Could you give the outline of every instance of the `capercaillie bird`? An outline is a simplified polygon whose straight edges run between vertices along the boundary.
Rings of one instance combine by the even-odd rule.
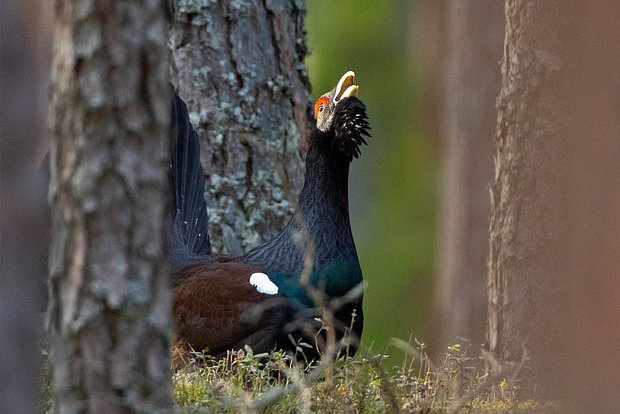
[[[170,177],[174,203],[171,248],[173,311],[176,331],[172,351],[176,362],[186,359],[191,350],[205,350],[213,356],[224,356],[228,350],[242,349],[247,344],[257,353],[278,349],[294,351],[305,345],[304,353],[307,360],[319,357],[324,350],[326,341],[325,318],[329,319],[332,338],[340,342],[344,337],[346,353],[355,354],[363,326],[362,293],[362,274],[352,234],[349,216],[348,179],[350,162],[359,156],[369,129],[365,106],[357,97],[358,89],[353,71],[343,75],[335,87],[316,101],[315,108],[316,122],[311,133],[306,159],[306,170],[303,188],[294,214],[278,235],[239,257],[212,254],[207,225],[208,219],[198,138],[189,120],[186,106],[178,96],[173,95],[171,144],[172,150]]]

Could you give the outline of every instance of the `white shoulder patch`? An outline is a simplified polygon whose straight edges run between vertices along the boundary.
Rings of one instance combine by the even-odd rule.
[[[256,290],[260,293],[271,295],[274,295],[278,293],[278,288],[269,278],[267,274],[263,273],[253,273],[248,280],[250,284],[256,287]]]

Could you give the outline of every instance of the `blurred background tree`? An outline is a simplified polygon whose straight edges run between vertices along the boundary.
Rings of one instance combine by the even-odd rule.
[[[620,395],[617,390],[620,379],[620,300],[620,208],[620,117],[620,48],[620,9],[614,0],[593,2],[582,0],[563,3],[531,0],[506,0],[506,36],[501,68],[502,76],[495,141],[495,173],[491,187],[491,221],[490,225],[488,345],[491,374],[503,377],[513,369],[521,370],[520,387],[536,389],[538,396],[561,402],[564,413],[618,413]]]
[[[497,115],[495,105],[500,85],[499,61],[502,55],[504,33],[503,2],[484,0],[442,2],[446,6],[441,15],[444,21],[445,45],[442,51],[442,80],[435,83],[441,85],[441,104],[439,133],[441,137],[441,205],[439,209],[438,248],[432,337],[435,351],[440,354],[460,337],[470,340],[473,353],[478,353],[486,338],[487,292],[487,261],[489,246],[488,226],[490,210],[488,188],[493,175],[493,144]]]

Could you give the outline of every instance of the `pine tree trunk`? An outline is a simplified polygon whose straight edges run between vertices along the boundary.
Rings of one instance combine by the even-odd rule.
[[[620,50],[619,9],[616,2],[609,0],[593,3],[583,0],[573,2],[522,0],[507,0],[505,53],[502,64],[502,88],[500,96],[495,159],[496,173],[492,187],[492,206],[489,269],[489,313],[488,348],[500,360],[518,365],[525,360],[529,377],[552,397],[563,402],[565,412],[615,412],[620,403],[617,385],[620,381],[620,300],[620,253],[620,116]]]
[[[168,344],[170,326],[169,273],[165,251],[168,234],[166,204],[168,189],[167,176],[168,154],[169,90],[165,80],[167,70],[165,20],[160,1],[90,1],[56,1],[56,12],[50,124],[52,139],[52,170],[51,195],[54,223],[50,262],[50,301],[48,311],[48,336],[54,388],[54,412],[86,412],[110,413],[153,412],[170,406]]]
[[[498,62],[501,58],[504,24],[502,3],[487,0],[463,1],[449,1],[448,10],[445,62],[446,69],[443,96],[442,134],[444,138],[443,147],[442,206],[440,214],[440,245],[438,257],[439,278],[436,304],[439,317],[437,338],[442,351],[460,337],[471,340],[472,346],[478,349],[485,341],[487,306],[486,283],[486,261],[488,254],[488,222],[489,216],[488,187],[493,173],[493,137],[496,121],[495,101],[500,87],[500,74]]]
[[[202,158],[206,176],[206,186],[211,235],[215,251],[238,254],[277,234],[291,214],[303,180],[303,163],[309,126],[311,121],[308,79],[304,63],[306,51],[303,23],[305,10],[303,0],[275,1],[245,1],[193,2],[180,0],[175,23],[171,31],[172,63],[172,78],[179,95],[187,102],[193,124],[197,127],[202,143]]]

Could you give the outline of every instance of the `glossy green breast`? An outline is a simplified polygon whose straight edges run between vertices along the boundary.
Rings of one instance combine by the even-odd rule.
[[[362,273],[357,258],[349,258],[341,257],[332,261],[321,268],[313,269],[310,275],[304,272],[297,274],[269,274],[270,279],[277,285],[281,292],[301,305],[308,307],[316,306],[313,299],[312,290],[318,290],[318,293],[324,292],[328,298],[332,298],[342,296],[359,285],[362,281]]]

